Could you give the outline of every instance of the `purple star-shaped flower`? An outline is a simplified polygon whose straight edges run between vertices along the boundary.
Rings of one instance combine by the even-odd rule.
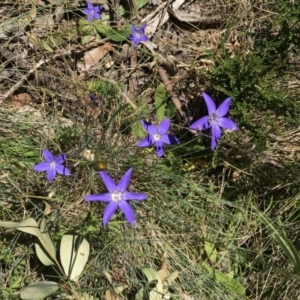
[[[90,23],[92,20],[94,18],[98,20],[102,19],[101,18],[101,15],[99,13],[102,8],[102,6],[98,6],[94,7],[92,3],[88,1],[87,2],[88,8],[81,11],[88,16],[87,21]]]
[[[43,156],[45,160],[45,162],[41,162],[35,165],[33,169],[36,171],[42,172],[47,171],[47,178],[49,182],[53,181],[56,176],[56,172],[62,175],[66,176],[70,176],[70,172],[68,168],[63,165],[63,164],[66,159],[66,154],[62,154],[54,158],[53,154],[48,150],[44,148],[43,152]]]
[[[149,122],[142,120],[141,121],[141,125],[143,126],[144,130],[148,132],[149,135],[142,140],[136,145],[139,147],[146,147],[150,146],[154,144],[156,145],[156,151],[157,155],[159,158],[163,156],[164,152],[164,144],[178,144],[179,140],[174,136],[166,133],[169,129],[170,125],[170,119],[163,119],[157,127],[153,125]]]
[[[221,128],[235,131],[239,129],[238,128],[237,124],[232,120],[228,118],[223,118],[228,112],[230,107],[231,99],[232,98],[228,98],[223,101],[217,109],[215,103],[211,97],[207,94],[203,92],[202,95],[206,103],[209,115],[201,118],[193,123],[190,127],[190,129],[199,130],[203,130],[207,129],[212,128],[211,148],[213,151],[217,145],[218,140],[221,138]]]
[[[149,40],[149,39],[145,34],[145,29],[147,26],[148,25],[144,24],[138,29],[134,26],[136,25],[132,25],[132,33],[129,38],[129,39],[133,41],[135,47],[137,47],[140,42],[145,42]]]
[[[120,208],[124,214],[128,222],[132,225],[134,224],[134,212],[130,204],[126,201],[131,200],[142,201],[146,199],[147,195],[143,193],[128,192],[127,189],[129,185],[132,172],[134,168],[130,168],[123,176],[119,183],[116,185],[113,179],[104,171],[100,171],[99,173],[109,193],[90,195],[83,197],[87,201],[100,201],[107,202],[108,204],[104,212],[103,219],[103,225],[105,226],[109,221],[118,208]]]

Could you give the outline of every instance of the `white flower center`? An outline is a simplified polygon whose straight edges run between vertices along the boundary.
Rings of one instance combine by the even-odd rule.
[[[54,161],[50,163],[50,168],[55,168],[57,164],[56,163],[55,161]]]
[[[90,16],[91,14],[93,17],[94,13],[94,10],[91,10],[90,12]]]
[[[122,193],[116,190],[117,191],[112,192],[111,195],[112,201],[116,202],[120,202],[122,199]]]
[[[209,122],[210,124],[214,124],[217,123],[218,119],[219,119],[217,115],[215,114],[217,113],[213,113],[210,117],[209,115]]]
[[[156,141],[159,141],[161,137],[160,134],[156,133],[153,135],[153,139]]]

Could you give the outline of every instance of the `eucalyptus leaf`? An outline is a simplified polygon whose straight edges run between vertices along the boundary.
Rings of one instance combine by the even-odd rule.
[[[84,269],[88,259],[90,248],[90,246],[86,239],[78,235],[67,234],[62,237],[60,248],[60,257],[61,263],[65,272],[69,279],[74,281],[78,281],[79,277]]]
[[[49,282],[34,282],[25,287],[21,290],[20,295],[21,299],[26,300],[40,300],[45,298],[55,292],[59,289],[59,285],[55,282]]]

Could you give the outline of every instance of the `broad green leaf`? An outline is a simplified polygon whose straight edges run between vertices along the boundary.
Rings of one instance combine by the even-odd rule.
[[[149,0],[136,0],[136,4],[137,10],[138,10],[147,4],[148,4]]]
[[[100,33],[106,36],[110,39],[118,42],[123,41],[127,39],[131,33],[131,29],[130,26],[126,26],[122,28],[118,29],[113,29],[112,27],[104,25],[103,23],[100,23],[95,25],[95,29]]]
[[[82,236],[76,235],[67,234],[62,237],[60,248],[60,255],[61,263],[65,272],[69,279],[74,281],[78,281],[79,277],[81,274],[87,262],[90,250],[90,246],[86,239],[81,237]]]
[[[56,256],[56,250],[55,245],[54,245],[48,230],[45,218],[43,218],[40,224],[40,230],[45,241],[49,246],[49,249],[51,249],[52,258]],[[49,257],[49,256],[43,247],[39,246],[41,245],[37,243],[35,243],[35,247],[36,253],[39,259],[45,266],[54,265],[54,263]]]
[[[141,288],[135,296],[135,300],[143,300],[144,296],[144,288]]]
[[[231,276],[221,272],[211,267],[206,264],[201,265],[212,275],[216,281],[225,286],[230,290],[234,292],[238,295],[246,297],[245,296],[246,290],[244,286],[239,282],[236,280],[231,278]]]
[[[48,281],[50,282],[36,282],[32,283],[25,287],[21,290],[20,295],[21,299],[26,300],[40,300],[45,298],[58,290],[59,288],[58,284],[56,282],[52,282]]]
[[[123,6],[121,4],[119,7],[119,15],[122,16],[126,13],[126,12]]]
[[[116,286],[118,287],[114,287],[114,291],[116,295],[117,293],[117,295],[122,293],[125,288],[126,290],[126,286]]]
[[[57,34],[53,34],[48,36],[47,40],[47,44],[48,43],[50,47],[54,47],[56,48],[62,44],[63,40],[61,36],[61,34],[59,31]]]
[[[32,218],[29,218],[21,222],[10,222],[0,221],[0,226],[2,226],[8,228],[17,229],[23,232],[31,234],[39,238],[40,237],[42,237],[40,230],[39,230],[37,222]]]
[[[43,48],[49,52],[53,52],[53,50],[46,41],[42,40],[40,40],[40,44]]]
[[[114,41],[118,42],[123,41],[127,39],[131,33],[131,28],[128,26],[121,28],[117,30],[110,28],[109,29],[107,32],[107,37],[113,41]]]
[[[148,281],[149,282],[156,281],[161,282],[161,280],[158,275],[156,271],[154,269],[150,268],[142,268],[141,270],[146,277]]]
[[[92,37],[91,35],[86,35],[82,37],[81,41],[84,45],[85,44],[89,43]]]
[[[146,132],[145,131],[141,125],[141,123],[139,122],[135,122],[131,125],[132,127],[132,131],[133,135],[134,135],[138,138],[140,139],[146,136]]]
[[[282,230],[278,229],[276,225],[275,225],[262,213],[258,210],[256,209],[257,212],[261,220],[266,226],[271,236],[280,246],[282,250],[288,258],[293,267],[295,273],[300,279],[300,257],[299,253],[294,246],[286,236],[284,232]]]
[[[50,52],[53,52],[53,50],[49,45],[47,42],[28,32],[26,32],[26,34],[29,39],[33,45],[37,47],[41,47]]]
[[[177,109],[173,102],[171,101],[167,101],[165,116],[166,114],[166,117],[171,118],[177,110]]]
[[[158,274],[154,269],[150,268],[142,268],[141,270],[146,277],[149,283],[155,281],[156,283],[156,284],[155,288],[150,291],[149,295],[149,299],[152,300],[161,300],[163,296],[164,292],[164,287],[162,282]]]
[[[53,260],[54,261],[56,261],[55,252],[55,248],[51,239],[52,238],[49,239],[42,234],[40,230],[36,221],[32,218],[29,218],[21,222],[6,222],[0,221],[0,226],[2,226],[8,228],[13,228],[21,231],[27,233],[31,234],[37,237],[44,248],[44,249]]]
[[[27,24],[29,23],[36,18],[37,12],[36,7],[33,3],[32,5],[32,9],[29,11],[30,12],[23,17],[18,20],[18,22]]]
[[[215,263],[217,259],[217,251],[214,244],[210,242],[205,240],[204,243],[204,247],[206,254],[212,263]]]
[[[156,89],[155,92],[154,98],[155,102],[154,103],[156,110],[157,117],[158,121],[160,121],[165,118],[166,105],[166,101],[167,93],[164,85],[163,84],[159,84]]]

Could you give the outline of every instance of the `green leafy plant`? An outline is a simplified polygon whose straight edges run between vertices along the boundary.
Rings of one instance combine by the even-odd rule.
[[[65,278],[76,282],[83,271],[88,259],[90,248],[89,244],[82,236],[71,234],[66,234],[62,237],[60,249],[60,264],[56,256],[56,248],[52,240],[48,230],[45,218],[42,218],[38,223],[32,218],[28,218],[21,222],[9,222],[1,221],[0,226],[7,228],[15,229],[34,236],[39,240],[35,244],[35,248],[37,256],[41,262],[46,266],[54,265]],[[45,281],[47,282],[34,282],[25,287],[21,291],[21,299],[41,300],[60,289],[58,283]]]

